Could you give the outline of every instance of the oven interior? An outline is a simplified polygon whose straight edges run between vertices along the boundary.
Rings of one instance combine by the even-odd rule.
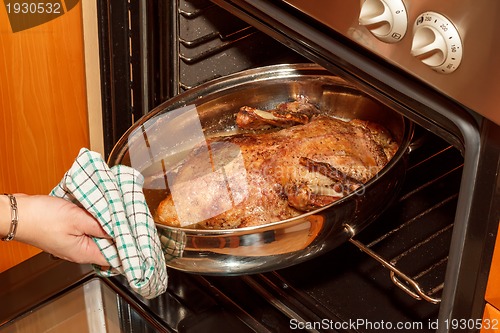
[[[409,330],[433,331],[439,315],[444,286],[464,164],[463,147],[452,138],[445,140],[431,128],[418,127],[411,150],[405,182],[400,196],[388,210],[355,238],[413,279],[435,302],[419,300],[405,292],[392,281],[390,271],[351,243],[347,243],[319,257],[298,265],[277,271],[254,275],[230,277],[203,276],[169,270],[170,281],[167,293],[153,300],[142,299],[128,290],[120,277],[110,279],[126,295],[132,307],[148,313],[149,320],[166,330],[177,332],[237,331],[246,332],[285,332],[295,324],[299,331],[313,331],[322,329],[301,326],[297,323],[323,323],[326,327],[344,331],[374,332],[381,330],[376,325],[382,322],[415,324]],[[103,86],[104,132],[107,155],[120,137],[133,122],[164,101],[190,88],[219,77],[246,69],[281,63],[311,62],[309,54],[301,55],[208,0],[149,1],[125,2],[112,1],[98,1],[104,82],[122,82]],[[147,327],[132,319],[123,321],[124,329],[149,331]],[[355,328],[333,324],[360,320],[366,320]],[[132,312],[123,307],[121,316],[128,319]],[[128,24],[115,24],[124,21]]]
[[[347,243],[327,253],[304,263],[280,270],[256,275],[225,277],[195,275],[169,269],[169,287],[167,293],[153,300],[145,300],[129,293],[132,302],[154,315],[156,321],[173,331],[194,332],[219,331],[226,332],[275,332],[291,327],[302,327],[297,323],[320,323],[326,319],[330,322],[323,327],[343,328],[338,323],[356,322],[361,318],[366,321],[356,326],[356,330],[361,332],[380,331],[372,327],[382,321],[394,323],[401,322],[423,331],[433,331],[429,325],[438,319],[439,305],[422,300],[417,300],[405,293],[392,282],[389,271],[380,264],[351,244]],[[378,220],[362,231],[355,239],[365,244],[417,281],[426,294],[436,299],[441,299],[453,223],[453,213],[456,209],[463,159],[459,151],[430,134],[410,155],[408,171],[400,198]],[[129,325],[143,325],[138,321],[124,321]],[[119,278],[112,278],[118,285],[127,283]]]

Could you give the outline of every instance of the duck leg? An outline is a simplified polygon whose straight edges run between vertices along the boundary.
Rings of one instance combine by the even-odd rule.
[[[345,174],[327,163],[315,161],[305,157],[301,157],[298,162],[305,167],[311,172],[317,172],[331,179],[334,183],[325,185],[315,185],[303,183],[290,185],[286,189],[286,193],[289,205],[301,211],[310,211],[325,206],[342,198],[363,185],[363,183]]]
[[[261,110],[251,107],[245,106],[241,107],[236,117],[236,122],[239,128],[256,130],[257,129],[264,129],[272,127],[286,128],[289,127],[302,124],[307,124],[313,116],[319,114],[319,109],[314,105],[308,102],[304,97],[293,102],[281,103],[275,109],[269,110]]]

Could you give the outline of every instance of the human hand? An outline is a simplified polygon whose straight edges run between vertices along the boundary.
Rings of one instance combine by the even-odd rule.
[[[110,266],[91,237],[104,238],[110,238],[95,219],[85,210],[66,200],[46,195],[28,195],[16,194],[19,220],[15,239],[39,248],[59,258],[78,263],[90,263],[102,266]]]

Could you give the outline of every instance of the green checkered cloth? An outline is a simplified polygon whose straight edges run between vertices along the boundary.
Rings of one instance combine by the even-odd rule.
[[[93,265],[97,273],[102,276],[107,277],[120,274],[125,276],[132,290],[146,298],[153,298],[166,291],[168,278],[165,262],[181,255],[183,248],[183,242],[168,235],[162,235],[161,241],[145,199],[142,189],[144,178],[138,171],[128,166],[118,165],[110,168],[99,154],[83,148],[72,166],[64,176],[61,182],[54,188],[50,194],[71,201],[89,211],[100,223],[106,232],[112,239],[93,238],[110,264],[110,268]]]

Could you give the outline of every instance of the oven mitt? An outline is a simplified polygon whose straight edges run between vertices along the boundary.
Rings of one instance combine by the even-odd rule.
[[[52,191],[50,195],[63,198],[76,204],[90,212],[100,223],[106,232],[112,239],[93,238],[110,265],[109,269],[94,265],[94,268],[99,275],[106,277],[121,274],[125,276],[131,288],[145,298],[153,298],[166,291],[168,278],[166,267],[166,261],[180,256],[183,248],[182,240],[173,239],[172,235],[161,234],[161,241],[144,197],[142,190],[144,178],[138,171],[128,166],[120,165],[109,167],[99,154],[83,148],[71,168],[67,171],[62,180]]]

